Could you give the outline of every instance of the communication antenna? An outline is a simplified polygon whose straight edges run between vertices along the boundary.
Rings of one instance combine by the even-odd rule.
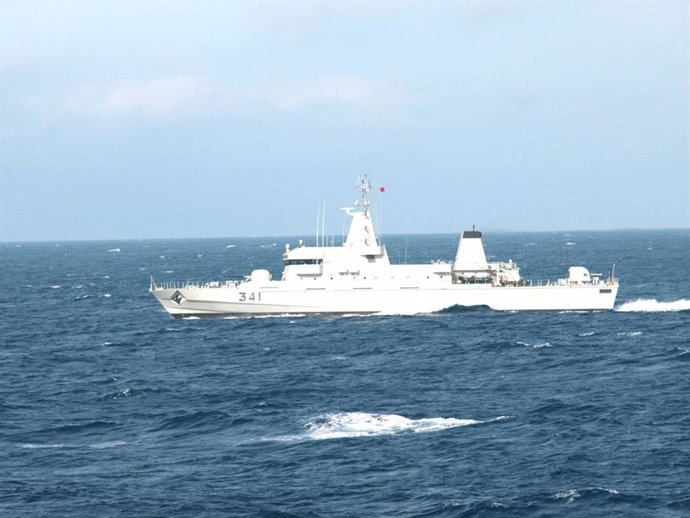
[[[319,238],[320,224],[321,208],[321,204],[320,202],[317,210],[317,214],[316,235],[316,239],[315,246],[319,247]]]
[[[323,203],[321,225],[322,223],[322,230],[321,234],[322,246],[326,246],[327,244],[327,237],[325,232],[326,226],[325,227],[326,211],[326,203],[324,199]]]

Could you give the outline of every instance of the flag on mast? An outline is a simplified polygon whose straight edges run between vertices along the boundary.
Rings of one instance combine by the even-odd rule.
[[[380,187],[379,189],[381,193],[385,192],[385,187],[381,186],[383,187]]]

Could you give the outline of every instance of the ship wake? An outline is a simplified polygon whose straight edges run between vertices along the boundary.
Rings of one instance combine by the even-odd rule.
[[[667,312],[690,311],[690,300],[684,299],[668,302],[661,302],[654,299],[637,299],[639,300],[624,303],[615,310],[619,312]]]
[[[305,424],[306,432],[299,435],[281,437],[279,440],[288,441],[323,440],[394,435],[404,433],[425,433],[442,431],[454,428],[495,422],[509,419],[509,416],[500,416],[486,421],[471,419],[464,419],[440,417],[412,419],[396,414],[381,414],[361,412],[340,412],[321,415]]]

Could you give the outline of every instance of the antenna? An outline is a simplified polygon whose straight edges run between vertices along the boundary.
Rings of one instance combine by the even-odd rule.
[[[385,187],[379,187],[379,201],[377,215],[378,213],[378,225],[380,241],[380,244],[383,245],[383,240],[382,238],[383,234],[382,230],[383,224],[383,194],[385,191]]]
[[[322,230],[321,234],[322,246],[326,246],[327,244],[327,237],[325,233],[326,225],[325,227],[326,209],[326,203],[324,199],[323,203],[321,225],[322,223]]]
[[[369,208],[370,204],[369,199],[369,194],[371,190],[371,184],[369,180],[367,175],[365,175],[363,180],[361,181],[359,186],[362,191],[362,203],[364,207],[366,213],[368,213]]]
[[[321,210],[321,206],[320,202],[318,208],[317,212],[317,216],[316,235],[316,241],[315,246],[319,247],[319,238],[320,220]]]

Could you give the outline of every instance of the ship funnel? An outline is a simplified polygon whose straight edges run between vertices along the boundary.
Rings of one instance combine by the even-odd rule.
[[[464,231],[459,244],[454,266],[454,271],[477,271],[488,270],[488,266],[481,238],[482,234],[478,231],[473,230],[471,231]]]

